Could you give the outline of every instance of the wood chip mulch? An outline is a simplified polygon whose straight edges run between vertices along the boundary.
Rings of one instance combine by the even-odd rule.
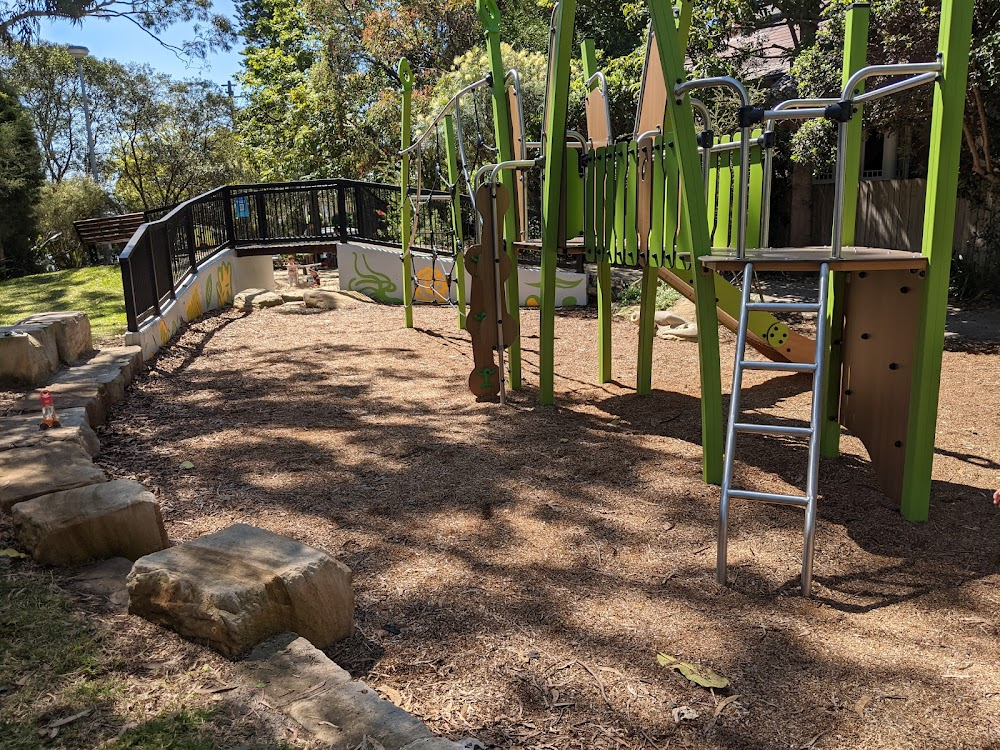
[[[522,316],[526,387],[506,407],[474,401],[466,388],[472,350],[451,309],[416,308],[417,330],[404,329],[402,309],[372,305],[322,313],[290,305],[246,315],[227,311],[198,321],[158,358],[115,413],[98,462],[114,477],[135,477],[157,493],[172,541],[182,542],[238,522],[254,524],[327,550],[355,570],[356,635],[328,651],[332,658],[448,738],[475,737],[490,748],[965,748],[1000,747],[1000,514],[987,499],[1000,480],[1000,354],[945,353],[931,519],[909,524],[878,488],[862,445],[845,435],[842,459],[822,462],[814,599],[798,597],[803,515],[797,510],[736,503],[731,520],[729,589],[714,582],[718,488],[701,482],[697,344],[657,340],[653,395],[634,395],[636,327],[614,322],[614,384],[596,386],[596,319],[586,311],[558,319],[556,407],[537,407],[537,313]],[[763,438],[744,441],[737,472],[741,487],[790,493],[802,483],[807,459],[803,444]],[[749,374],[746,407],[759,419],[805,420],[809,402],[806,377]],[[728,692],[701,688],[656,663],[659,652],[712,668],[732,680]],[[723,382],[728,384],[734,337],[722,332]]]

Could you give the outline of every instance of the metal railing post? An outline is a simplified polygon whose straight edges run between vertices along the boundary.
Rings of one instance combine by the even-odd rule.
[[[223,200],[224,218],[226,233],[226,240],[229,245],[235,247],[237,243],[235,227],[235,222],[232,191],[230,187],[226,186],[223,190]]]
[[[348,236],[347,206],[346,203],[346,187],[344,183],[340,182],[336,186],[337,198],[338,222],[340,235],[339,240],[346,243]]]
[[[195,250],[196,246],[196,241],[194,221],[192,207],[188,206],[185,211],[184,224],[185,233],[188,247],[188,252],[191,274],[195,273],[197,269],[197,263]]]

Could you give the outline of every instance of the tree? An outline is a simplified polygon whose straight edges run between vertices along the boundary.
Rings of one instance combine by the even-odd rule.
[[[246,173],[230,124],[231,112],[229,100],[214,83],[207,81],[177,81],[139,68],[117,94],[112,120],[115,128],[108,166],[115,182],[114,195],[128,210],[143,210],[177,203],[223,184],[242,180]]]
[[[967,194],[979,195],[1000,190],[1000,157],[996,145],[1000,140],[1000,6],[990,0],[975,0],[974,15],[964,126],[962,189]],[[882,64],[933,59],[937,51],[937,39],[940,16],[940,0],[926,4],[900,0],[883,0],[872,7],[871,28],[879,31],[870,35],[868,50],[868,64]],[[828,96],[840,89],[840,57],[844,42],[843,13],[848,0],[836,0],[826,11],[828,20],[819,34],[815,45],[799,57],[792,71],[803,96]],[[917,150],[926,143],[931,111],[931,88],[923,86],[864,107],[865,126],[885,132],[913,131]],[[797,155],[820,164],[826,163],[832,150],[832,128],[816,125],[799,131],[795,144]],[[868,86],[882,85],[879,79],[873,79]]]
[[[73,175],[59,182],[47,182],[41,188],[35,209],[39,240],[38,249],[44,256],[46,266],[57,270],[74,268],[109,260],[104,258],[88,255],[89,249],[81,243],[73,226],[74,221],[102,216],[108,213],[117,213],[119,208],[105,190],[88,175]]]
[[[44,161],[46,177],[56,183],[72,172],[89,172],[87,161],[87,136],[77,63],[62,45],[42,43],[29,46],[21,44],[15,45],[0,55],[0,72],[17,83],[21,102],[32,115]],[[89,56],[82,60],[87,87],[98,163],[109,148],[107,144],[114,129],[111,117],[116,96],[132,73],[117,61]]]
[[[32,252],[37,233],[33,209],[43,177],[40,156],[30,118],[18,101],[15,90],[0,78],[0,278],[27,275],[38,270],[37,261]]]
[[[182,53],[203,58],[209,50],[217,48],[228,49],[233,38],[231,21],[224,15],[213,12],[211,0],[8,0],[0,5],[0,45],[9,46],[17,42],[28,43],[37,41],[41,19],[62,19],[79,23],[85,18],[112,19],[124,19],[134,24],[164,46]],[[177,47],[163,42],[158,35],[177,22],[193,22],[194,38]]]

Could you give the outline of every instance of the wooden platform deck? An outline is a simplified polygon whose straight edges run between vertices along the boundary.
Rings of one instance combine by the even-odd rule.
[[[743,259],[737,259],[733,250],[713,249],[712,255],[701,258],[702,265],[717,271],[741,271],[747,262],[753,262],[755,271],[817,271],[823,262],[829,263],[831,270],[844,271],[910,270],[923,271],[927,266],[927,259],[919,253],[878,248],[858,247],[843,247],[839,259],[831,259],[831,247],[822,247],[748,249]]]

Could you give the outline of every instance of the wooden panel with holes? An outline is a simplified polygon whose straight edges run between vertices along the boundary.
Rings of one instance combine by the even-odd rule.
[[[913,371],[915,338],[926,272],[920,269],[903,269],[888,271],[854,271],[847,274],[841,403],[841,422],[865,444],[882,490],[896,501],[901,500],[909,402]]]

